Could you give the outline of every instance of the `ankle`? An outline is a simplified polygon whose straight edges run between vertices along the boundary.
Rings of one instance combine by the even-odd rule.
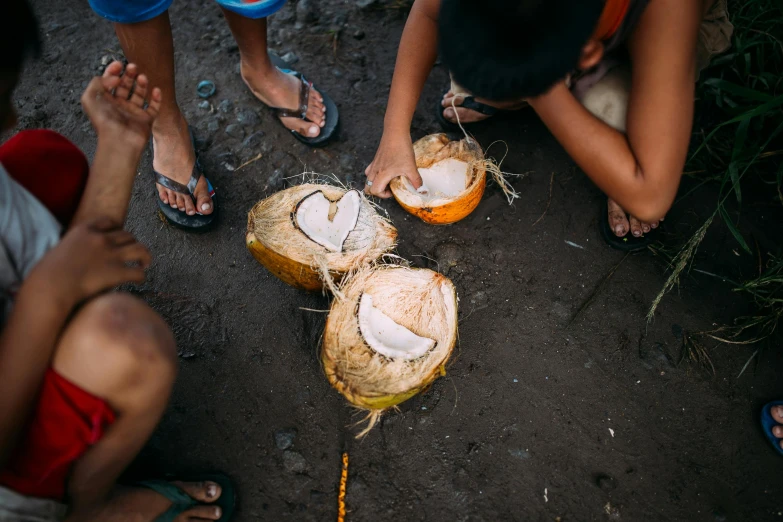
[[[165,139],[177,139],[188,134],[188,125],[187,121],[178,109],[171,114],[164,117],[158,117],[153,125],[152,132],[154,140]]]

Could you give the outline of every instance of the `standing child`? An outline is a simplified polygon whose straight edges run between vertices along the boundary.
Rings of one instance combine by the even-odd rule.
[[[0,146],[0,412],[0,521],[111,520],[228,520],[234,496],[227,481],[187,483],[149,482],[134,488],[119,489],[114,482],[147,441],[165,409],[176,374],[176,349],[170,329],[152,309],[128,294],[107,292],[125,282],[141,282],[151,258],[146,248],[123,229],[136,168],[160,106],[161,94],[132,63],[124,70],[117,61],[108,67],[103,77],[92,79],[82,97],[82,104],[99,138],[92,167],[76,146],[54,132],[43,130],[23,131]],[[0,7],[0,132],[16,124],[11,99],[25,56],[38,51],[37,23],[25,0],[5,0]]]

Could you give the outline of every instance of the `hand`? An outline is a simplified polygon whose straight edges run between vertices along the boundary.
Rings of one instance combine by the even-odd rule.
[[[60,243],[46,254],[34,268],[25,283],[42,284],[37,288],[46,288],[49,296],[61,299],[69,306],[74,306],[86,299],[124,283],[132,282],[141,283],[145,278],[144,270],[150,265],[151,257],[146,247],[136,241],[132,234],[113,225],[110,219],[102,219],[95,222],[78,225],[67,232]]]
[[[399,176],[404,176],[412,183],[414,188],[418,189],[422,184],[422,179],[416,166],[411,138],[407,132],[398,136],[385,133],[382,139],[373,161],[364,171],[368,181],[365,187],[365,193],[382,198],[390,198],[392,194],[388,187],[390,181]]]
[[[99,138],[104,137],[121,140],[124,145],[132,147],[140,152],[146,146],[150,136],[152,124],[158,114],[162,97],[160,89],[156,87],[150,90],[148,78],[144,75],[139,73],[136,64],[128,64],[123,73],[122,63],[115,61],[108,65],[102,77],[94,77],[83,94],[81,100],[83,108],[97,132]]]

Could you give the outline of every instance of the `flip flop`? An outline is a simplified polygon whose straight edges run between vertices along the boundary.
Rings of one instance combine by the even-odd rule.
[[[150,489],[170,500],[172,504],[169,509],[157,517],[153,522],[172,522],[182,513],[203,503],[192,498],[179,488],[167,480],[144,480],[133,485],[135,486]],[[218,522],[227,522],[231,520],[234,514],[236,506],[236,494],[234,484],[225,474],[204,474],[181,481],[194,482],[211,481],[221,485],[221,496],[213,503],[207,504],[220,507],[222,512]]]
[[[608,245],[615,249],[626,252],[633,252],[646,249],[653,241],[655,241],[663,224],[659,222],[659,226],[655,229],[651,229],[649,233],[644,233],[639,237],[634,237],[630,231],[623,237],[619,237],[615,235],[609,224],[606,200],[600,205],[599,216],[599,227],[602,237]]]
[[[761,422],[763,431],[767,438],[773,445],[779,454],[783,455],[783,449],[780,445],[781,439],[775,436],[771,429],[779,423],[772,417],[771,410],[773,406],[783,406],[783,401],[773,401],[763,406],[761,413]]]
[[[302,86],[300,92],[300,106],[296,109],[290,109],[270,107],[282,125],[281,118],[290,117],[308,121],[306,117],[310,89],[314,87],[312,83],[307,81],[302,74],[289,68],[288,64],[278,56],[270,54],[270,60],[281,72],[291,75],[299,79]],[[324,92],[319,91],[323,99],[323,103],[326,109],[326,118],[325,125],[321,129],[319,135],[313,138],[309,138],[295,131],[291,131],[295,138],[306,145],[313,147],[319,147],[324,145],[335,135],[339,125],[339,112],[335,103]]]
[[[501,112],[501,109],[496,108],[477,101],[473,96],[465,96],[461,105],[456,105],[456,107],[460,107],[478,112],[487,116],[492,117]],[[443,112],[447,107],[441,106],[443,96],[437,100],[437,105],[435,113],[438,122],[444,130],[452,132],[461,132],[459,125],[448,120],[443,116]],[[482,120],[478,122],[462,123],[463,127],[467,127],[477,123],[481,123],[487,120]]]
[[[155,196],[157,200],[160,211],[169,223],[175,226],[192,231],[204,231],[215,222],[217,211],[217,203],[214,189],[206,177],[210,197],[212,198],[213,212],[207,215],[197,213],[191,216],[185,212],[172,207],[161,200],[156,190]],[[172,191],[191,197],[195,201],[194,191],[202,173],[198,155],[196,155],[196,161],[188,184],[184,185],[152,169],[155,182]],[[195,140],[192,128],[189,128],[190,136],[194,151],[196,150]]]

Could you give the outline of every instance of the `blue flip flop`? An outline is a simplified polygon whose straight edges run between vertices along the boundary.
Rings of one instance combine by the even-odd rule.
[[[772,432],[772,428],[779,423],[772,417],[771,408],[775,406],[783,406],[783,401],[773,401],[763,406],[761,413],[761,422],[763,430],[767,438],[779,454],[783,455],[783,449],[780,444],[781,440],[783,440],[775,436]]]
[[[293,76],[300,80],[301,84],[300,97],[300,104],[298,108],[293,109],[270,107],[282,124],[281,118],[290,117],[308,121],[306,115],[308,106],[309,92],[313,84],[307,81],[301,73],[290,69],[288,64],[279,57],[270,53],[269,57],[272,63],[282,72]],[[323,100],[323,104],[326,110],[326,121],[318,136],[311,138],[294,131],[291,132],[297,140],[311,147],[319,147],[324,145],[337,134],[339,123],[339,112],[336,105],[329,96],[322,91],[319,91]]]
[[[151,489],[173,502],[169,509],[157,517],[153,522],[172,522],[182,513],[203,503],[192,498],[179,488],[167,480],[147,480],[136,483],[135,486]],[[234,514],[236,505],[235,490],[233,483],[228,477],[222,474],[205,474],[185,479],[181,481],[194,482],[210,481],[221,485],[221,496],[213,503],[207,504],[220,507],[222,512],[218,522],[227,522],[231,520]]]

